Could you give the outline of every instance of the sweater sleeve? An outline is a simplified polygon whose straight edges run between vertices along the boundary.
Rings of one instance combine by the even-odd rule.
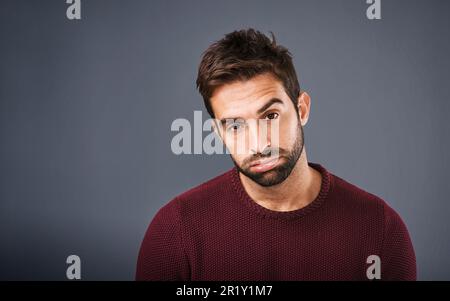
[[[384,236],[381,263],[381,268],[382,272],[381,276],[381,280],[393,280],[412,281],[416,280],[416,260],[414,251],[408,231],[400,216],[391,208],[386,204],[384,204]]]
[[[188,261],[183,248],[181,228],[181,222],[179,214],[177,199],[174,199],[158,211],[149,226],[144,237],[140,250],[137,263],[136,276],[136,280],[140,281],[145,280],[163,281],[188,280],[190,274]]]

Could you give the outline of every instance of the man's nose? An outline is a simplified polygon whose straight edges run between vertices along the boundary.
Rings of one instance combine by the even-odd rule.
[[[249,144],[249,149],[252,154],[256,154],[265,152],[271,145],[270,140],[269,129],[268,131],[267,123],[262,120],[252,120],[249,124],[249,130],[248,134]]]

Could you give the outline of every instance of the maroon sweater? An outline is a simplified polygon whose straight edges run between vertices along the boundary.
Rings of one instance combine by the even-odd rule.
[[[382,200],[373,194],[368,193],[332,174],[318,164],[308,163],[322,174],[321,189],[316,199],[304,208],[287,212],[273,211],[261,206],[251,199],[242,186],[237,169],[233,169],[180,195],[159,210],[148,228],[139,253],[136,276],[138,280],[367,280],[366,271],[371,264],[366,263],[369,255],[378,255],[381,261],[381,280],[416,280],[416,264],[414,250],[407,230],[399,215]]]

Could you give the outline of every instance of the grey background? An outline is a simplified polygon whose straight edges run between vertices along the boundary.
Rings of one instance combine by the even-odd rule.
[[[65,280],[67,255],[78,254],[82,261],[82,278],[86,280],[133,280],[137,253],[146,228],[157,210],[176,195],[232,167],[232,161],[225,155],[191,155],[177,156],[171,153],[170,142],[175,133],[170,131],[171,121],[181,117],[193,120],[193,110],[203,110],[202,101],[195,88],[196,71],[202,51],[212,42],[235,29],[254,27],[265,32],[274,31],[280,43],[291,49],[302,87],[312,95],[312,113],[305,135],[309,159],[322,164],[333,173],[385,199],[403,218],[409,229],[417,254],[419,280],[450,279],[450,207],[448,194],[449,144],[449,42],[449,1],[382,0],[382,21],[367,21],[365,0],[293,1],[118,1],[82,0],[82,21],[69,21],[65,14],[67,6],[64,0],[44,1],[1,0],[0,8],[0,280]]]

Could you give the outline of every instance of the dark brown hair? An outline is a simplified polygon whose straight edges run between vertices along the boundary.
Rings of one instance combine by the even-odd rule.
[[[277,44],[273,33],[271,33],[272,40],[262,33],[251,28],[249,29],[236,31],[226,34],[224,38],[214,43],[204,52],[199,66],[197,79],[196,83],[200,93],[203,97],[206,108],[209,114],[214,117],[210,102],[210,98],[217,87],[239,80],[248,80],[255,76],[265,73],[271,73],[283,84],[285,91],[291,99],[296,109],[300,88],[295,69],[292,62],[292,57],[289,51],[284,47]]]

